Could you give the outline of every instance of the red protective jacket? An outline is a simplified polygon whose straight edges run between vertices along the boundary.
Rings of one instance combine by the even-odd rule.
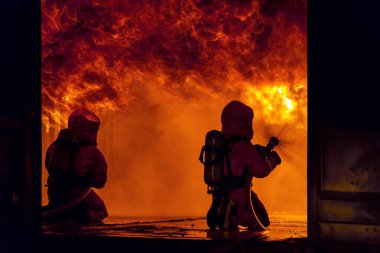
[[[107,180],[107,164],[101,152],[96,146],[97,134],[100,124],[99,118],[91,112],[85,109],[77,109],[70,115],[69,120],[68,129],[73,133],[75,137],[83,141],[87,144],[80,147],[75,158],[73,169],[74,171],[73,175],[79,183],[72,184],[70,176],[67,180],[69,182],[62,186],[62,182],[58,187],[55,182],[62,180],[55,174],[49,173],[48,184],[49,206],[54,209],[64,205],[86,193],[92,187],[99,189],[103,187]],[[99,221],[108,216],[105,204],[99,196],[92,190],[83,200],[83,201],[70,211],[68,212],[72,218],[79,220],[81,222],[92,222]],[[54,141],[49,147],[46,154],[45,165],[47,169],[56,145]],[[81,183],[80,179],[83,179],[83,183]]]
[[[252,109],[239,101],[233,101],[227,104],[223,110],[221,118],[222,126],[222,133],[226,136],[237,137],[245,141],[236,141],[232,149],[230,163],[233,176],[241,176],[246,175],[246,185],[250,186],[252,181],[253,177],[261,178],[265,177],[274,169],[275,165],[264,158],[250,141],[253,136],[252,119],[253,121],[254,114]],[[237,213],[238,225],[250,227],[254,227],[253,214],[250,198],[251,191],[250,187],[245,187],[246,188],[235,189],[231,191],[229,198],[237,204]],[[228,168],[225,162],[224,169],[224,174],[228,176]],[[267,213],[264,208],[263,212]]]

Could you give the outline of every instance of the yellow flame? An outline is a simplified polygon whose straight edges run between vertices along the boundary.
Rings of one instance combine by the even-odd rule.
[[[258,110],[266,122],[270,124],[280,124],[297,123],[297,126],[304,128],[305,126],[306,112],[302,109],[306,107],[306,92],[303,85],[298,85],[292,89],[287,85],[267,84],[269,85],[257,86],[247,85],[246,92],[244,97],[248,104],[252,106],[254,110]]]

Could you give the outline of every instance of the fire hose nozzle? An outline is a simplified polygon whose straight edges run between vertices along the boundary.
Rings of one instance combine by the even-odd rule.
[[[267,145],[267,148],[271,150],[276,146],[279,144],[279,139],[277,137],[273,136],[272,137],[271,136]]]

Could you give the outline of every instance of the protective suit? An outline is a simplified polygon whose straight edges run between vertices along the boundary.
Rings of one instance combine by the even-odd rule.
[[[262,156],[255,145],[250,142],[253,136],[252,122],[254,114],[252,109],[239,101],[233,101],[226,105],[222,112],[221,118],[222,126],[222,133],[227,139],[236,140],[231,142],[229,164],[230,162],[230,168],[225,160],[224,169],[224,175],[227,176],[230,172],[236,178],[242,178],[240,185],[231,190],[228,197],[234,202],[236,207],[235,212],[235,217],[232,222],[232,227],[239,225],[245,226],[254,229],[255,225],[255,214],[265,228],[270,224],[267,212],[264,206],[255,193],[251,191],[251,184],[253,177],[262,178],[267,176],[281,161],[277,153],[273,151],[266,157]],[[251,204],[249,200],[251,198]],[[251,206],[252,202],[253,210]]]
[[[45,164],[49,174],[48,179],[48,194],[49,200],[48,209],[53,210],[62,210],[48,219],[63,221],[69,219],[79,223],[97,222],[108,216],[106,207],[103,201],[92,189],[92,187],[99,189],[103,187],[107,180],[107,164],[103,155],[97,147],[97,134],[100,124],[99,118],[93,113],[86,109],[76,109],[70,116],[68,122],[68,129],[62,129],[56,141],[51,144],[47,150]]]

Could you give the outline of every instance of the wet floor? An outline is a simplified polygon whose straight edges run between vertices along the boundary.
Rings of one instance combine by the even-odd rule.
[[[107,236],[118,237],[141,238],[156,238],[179,239],[204,240],[219,239],[236,237],[253,236],[252,232],[242,230],[238,234],[224,233],[214,233],[209,231],[204,217],[110,217],[105,220],[103,224],[88,226],[77,226],[73,224],[45,225],[42,226],[43,234],[50,235],[56,235],[60,234],[71,235],[84,235]],[[268,228],[269,232],[254,234],[262,240],[273,241],[277,241],[288,240],[307,237],[307,216],[304,214],[274,214],[270,216],[271,224]]]

